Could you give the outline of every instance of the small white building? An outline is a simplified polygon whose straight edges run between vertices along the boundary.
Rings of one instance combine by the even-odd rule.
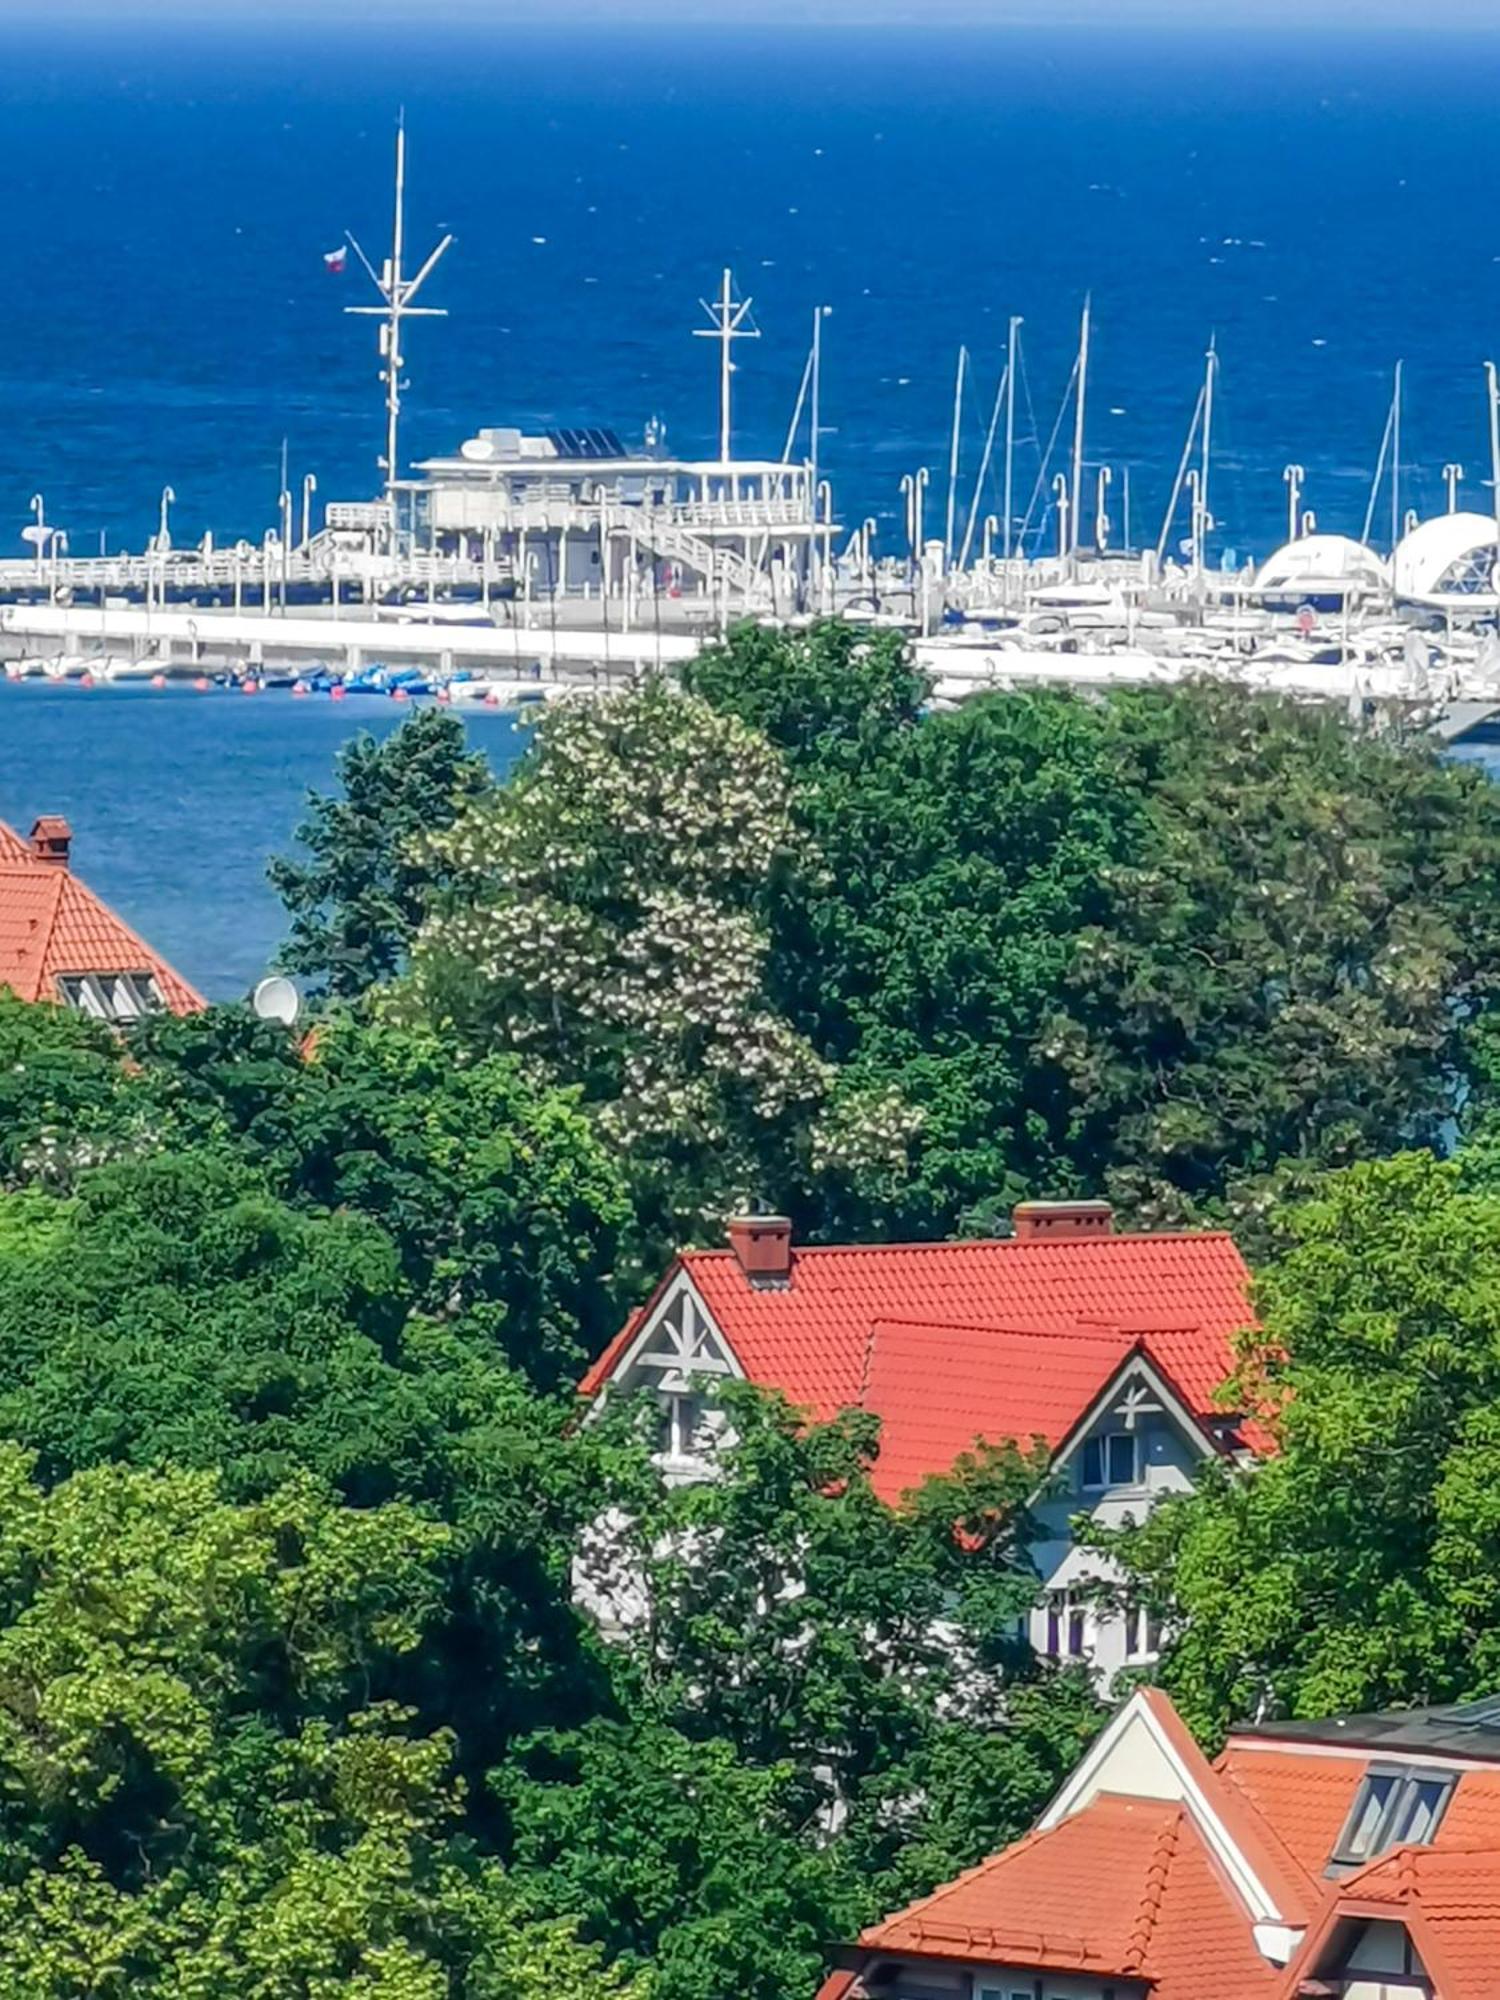
[[[1111,1579],[1099,1557],[1077,1547],[1072,1523],[1083,1514],[1112,1526],[1143,1517],[1162,1495],[1190,1489],[1205,1458],[1249,1453],[1265,1442],[1254,1421],[1219,1406],[1217,1392],[1233,1370],[1233,1335],[1251,1322],[1246,1265],[1225,1232],[1116,1234],[1109,1205],[1101,1202],[1022,1203],[1010,1239],[796,1248],[784,1218],[751,1216],[731,1223],[727,1249],[683,1252],[584,1379],[584,1394],[649,1390],[661,1403],[661,1465],[675,1479],[707,1477],[713,1448],[713,1385],[743,1379],[780,1391],[817,1422],[853,1406],[880,1416],[881,1443],[872,1483],[891,1505],[980,1443],[1044,1447],[1054,1475],[1035,1505],[1043,1537],[1032,1550],[1043,1585],[1029,1635],[1039,1652],[1093,1665],[1105,1680],[1155,1657],[1160,1636],[1145,1607],[1099,1602],[1098,1583]]]

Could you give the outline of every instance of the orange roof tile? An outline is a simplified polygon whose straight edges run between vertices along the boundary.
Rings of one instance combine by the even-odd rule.
[[[1032,1834],[899,1914],[863,1932],[859,1942],[866,1949],[1016,1968],[1066,1971],[1148,1982],[1156,2000],[1269,2000],[1280,1977],[1257,1952],[1246,1912],[1211,1860],[1188,1810],[1176,1803],[1103,1794],[1047,1832]]]
[[[154,976],[168,1010],[181,1015],[198,1011],[206,1004],[187,982],[63,864],[37,862],[12,830],[0,823],[0,974],[0,982],[28,1001],[61,999],[58,979],[69,974],[147,972]]]
[[[1231,1740],[1215,1765],[1225,1783],[1252,1808],[1263,1821],[1274,1826],[1283,1844],[1311,1876],[1320,1876],[1329,1861],[1366,1767],[1362,1759],[1290,1753],[1260,1746],[1253,1742]]]
[[[1432,1981],[1436,2000],[1494,2000],[1500,1982],[1500,1850],[1492,1845],[1475,1849],[1400,1847],[1347,1878],[1330,1893],[1324,1912],[1288,1971],[1281,1992],[1289,2000],[1301,1990],[1303,1981],[1320,1969],[1337,1970],[1337,1960],[1329,1962],[1328,1949],[1332,1932],[1342,1917],[1388,1917],[1404,1923]]]
[[[1199,1418],[1217,1414],[1216,1392],[1232,1370],[1231,1336],[1251,1322],[1247,1269],[1227,1232],[1203,1231],[1044,1241],[1004,1240],[793,1248],[789,1283],[782,1286],[753,1286],[730,1250],[684,1252],[657,1293],[682,1269],[688,1273],[750,1380],[780,1389],[817,1421],[861,1401],[871,1329],[881,1320],[1003,1328],[1046,1326],[1059,1336],[1093,1342],[1149,1334],[1151,1350]],[[590,1395],[608,1380],[635,1330],[627,1325],[592,1366],[579,1386]]]
[[[1136,1350],[1137,1343],[1113,1332],[1083,1332],[1065,1321],[1025,1328],[968,1326],[891,1318],[876,1321],[869,1335],[861,1405],[882,1419],[880,1448],[871,1483],[884,1499],[895,1501],[933,1472],[948,1467],[979,1441],[1015,1441],[1025,1449],[1037,1438],[1054,1451]]]

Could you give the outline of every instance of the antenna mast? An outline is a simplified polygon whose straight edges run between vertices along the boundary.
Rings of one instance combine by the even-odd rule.
[[[719,463],[728,463],[731,455],[731,379],[734,369],[731,346],[737,338],[759,338],[759,329],[749,320],[752,298],[735,301],[732,271],[725,267],[722,276],[721,295],[713,301],[700,301],[712,324],[694,329],[695,337],[713,338],[720,342],[720,400]]]
[[[402,385],[401,323],[410,316],[446,317],[446,309],[416,307],[412,301],[454,240],[451,234],[445,235],[412,278],[402,276],[405,241],[405,140],[404,111],[398,121],[396,141],[394,215],[391,253],[378,275],[356,238],[346,231],[347,239],[380,295],[381,305],[345,307],[346,313],[381,318],[379,344],[386,390],[386,447],[383,460],[387,498],[391,499],[399,469],[398,440]]]

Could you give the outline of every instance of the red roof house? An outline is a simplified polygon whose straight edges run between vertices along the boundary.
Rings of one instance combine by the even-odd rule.
[[[946,1994],[1032,2000],[1037,1993],[1093,2000],[1491,2000],[1500,1990],[1500,1702],[1317,1723],[1261,1726],[1238,1733],[1210,1765],[1160,1691],[1143,1689],[1119,1712],[1031,1834],[929,1896],[863,1931],[825,1987],[826,2000],[934,2000]]]
[[[159,1009],[183,1015],[201,1010],[205,1002],[183,978],[71,872],[71,829],[65,818],[39,817],[26,841],[0,821],[0,982],[26,1001],[52,1001],[121,1025]]]
[[[1234,1335],[1252,1322],[1246,1266],[1225,1232],[1119,1234],[1105,1202],[1033,1203],[1018,1207],[1010,1239],[798,1248],[784,1219],[754,1216],[731,1223],[728,1248],[683,1252],[582,1381],[584,1394],[652,1389],[663,1404],[663,1463],[675,1477],[699,1473],[713,1426],[705,1395],[716,1382],[741,1378],[779,1391],[816,1421],[854,1406],[881,1418],[881,1443],[872,1483],[892,1504],[980,1442],[1044,1446],[1068,1491],[1039,1507],[1048,1535],[1035,1552],[1047,1595],[1034,1620],[1033,1642],[1050,1652],[1089,1657],[1105,1672],[1150,1656],[1156,1644],[1144,1621],[1109,1621],[1085,1587],[1102,1566],[1075,1551],[1067,1521],[1085,1508],[1113,1521],[1144,1512],[1161,1493],[1186,1488],[1206,1456],[1262,1448],[1268,1440],[1255,1422],[1222,1406],[1219,1392],[1234,1368]]]

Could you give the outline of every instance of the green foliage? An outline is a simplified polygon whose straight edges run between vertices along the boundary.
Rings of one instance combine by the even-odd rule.
[[[769,998],[850,1089],[882,1093],[915,1113],[909,1173],[817,1191],[798,1219],[826,1233],[938,1234],[994,1224],[1022,1194],[1106,1193],[1146,1221],[1263,1205],[1282,1177],[1437,1137],[1454,1111],[1468,1017],[1492,995],[1500,965],[1500,909],[1491,890],[1500,862],[1500,795],[1481,772],[1443,761],[1428,742],[1351,730],[1340,712],[1210,684],[1089,699],[1045,692],[997,695],[913,724],[900,655],[884,640],[863,650],[841,626],[790,637],[743,631],[693,673],[695,687],[781,744],[793,778],[790,809],[804,836],[770,907]]]
[[[362,733],[340,750],[336,766],[344,797],[309,794],[308,814],[295,835],[308,858],[278,857],[269,864],[270,879],[293,921],[279,959],[284,969],[310,979],[334,998],[351,999],[399,971],[436,882],[430,854],[419,850],[422,837],[451,823],[463,808],[493,790],[493,779],[483,754],[468,751],[462,722],[440,709],[417,712],[384,742]]]
[[[1100,1712],[1082,1679],[1041,1675],[1015,1629],[1034,1596],[1027,1504],[1042,1467],[1012,1450],[981,1453],[893,1510],[870,1489],[878,1426],[861,1412],[811,1426],[779,1400],[738,1385],[725,1389],[719,1413],[729,1426],[712,1481],[673,1487],[628,1453],[615,1461],[611,1512],[584,1543],[579,1580],[611,1621],[619,1717],[540,1734],[493,1780],[515,1818],[517,1862],[554,1906],[574,1911],[611,1950],[656,1965],[663,2000],[711,2000],[731,1982],[759,2000],[812,1987],[825,1943],[1023,1831],[1096,1728]],[[614,1423],[650,1419],[627,1410]]]
[[[64,1007],[23,1003],[8,988],[0,987],[0,1188],[31,1182],[56,1187],[68,1185],[76,1173],[128,1144],[128,1120],[122,1116],[122,1044],[105,1026]]]
[[[748,726],[654,680],[638,692],[557,705],[539,726],[532,750],[506,788],[479,802],[431,846],[450,885],[417,936],[411,981],[390,1003],[476,1050],[513,1050],[547,1077],[579,1086],[602,1134],[627,1164],[644,1276],[685,1236],[718,1224],[726,1209],[826,1172],[835,1175],[899,1159],[906,1134],[898,1111],[879,1095],[859,1108],[802,1036],[768,1004],[764,976],[767,916],[794,846],[786,776],[776,752]]]
[[[419,1647],[440,1600],[435,1566],[449,1532],[400,1504],[359,1513],[334,1504],[303,1478],[250,1505],[226,1502],[211,1474],[98,1468],[41,1491],[22,1453],[0,1448],[0,1949],[0,1991],[19,1996],[217,1996],[228,1992],[288,2000],[354,1992],[394,2000],[545,1992],[555,1974],[580,1995],[596,1986],[595,1958],[557,1929],[527,1930],[495,1868],[477,1865],[454,1836],[457,1801],[442,1738],[414,1739],[381,1694],[399,1660]]]
[[[1123,1554],[1159,1604],[1171,1607],[1178,1629],[1160,1678],[1206,1736],[1263,1706],[1298,1717],[1452,1699],[1492,1690],[1500,1679],[1500,1193],[1465,1189],[1462,1168],[1417,1152],[1335,1173],[1286,1223],[1290,1246],[1261,1278],[1257,1294],[1272,1358],[1249,1372],[1280,1403],[1277,1453],[1251,1476],[1225,1472],[1190,1499],[1168,1502],[1123,1541]]]

